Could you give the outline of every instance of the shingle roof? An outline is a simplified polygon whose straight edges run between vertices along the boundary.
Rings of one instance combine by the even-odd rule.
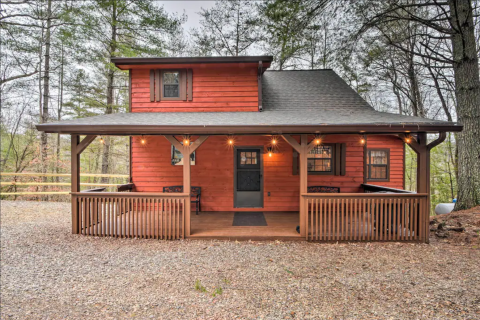
[[[178,112],[111,114],[38,125],[39,130],[49,132],[76,133],[123,133],[127,134],[156,133],[183,133],[187,134],[202,133],[264,133],[353,132],[364,130],[368,132],[401,132],[407,130],[414,132],[427,131],[459,131],[463,127],[455,123],[381,112],[376,111],[352,89],[332,70],[314,70],[312,71],[266,71],[263,76],[263,112]]]
[[[326,70],[306,70],[284,71],[266,71],[263,76],[262,82],[263,100],[263,106],[265,110],[276,111],[326,111],[330,110],[335,111],[351,111],[360,112],[374,109],[342,79],[332,70]]]

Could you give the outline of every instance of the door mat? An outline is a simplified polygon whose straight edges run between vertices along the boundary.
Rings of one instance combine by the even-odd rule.
[[[263,212],[235,212],[232,226],[267,226],[267,224]]]

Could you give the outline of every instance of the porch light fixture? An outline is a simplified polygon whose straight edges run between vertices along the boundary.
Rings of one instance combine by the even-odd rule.
[[[268,147],[270,148],[267,148],[267,153],[269,157],[272,157],[274,152],[273,148],[272,147]]]
[[[227,136],[227,138],[226,142],[228,146],[234,146],[235,142],[235,140],[234,136]]]
[[[314,139],[314,143],[317,145],[320,145],[322,141],[321,137],[318,135],[316,135]]]
[[[146,144],[146,140],[142,134],[142,137],[140,141],[142,145],[145,145]]]
[[[104,141],[103,137],[100,137],[100,140],[99,140],[101,144],[104,144],[105,141]]]
[[[183,141],[183,145],[185,146],[189,146],[190,144],[190,137],[188,136],[184,136]]]
[[[408,145],[409,144],[412,142],[412,138],[410,136],[406,136],[408,137],[405,137],[405,141]]]
[[[365,145],[366,141],[366,138],[364,134],[360,140],[360,144],[362,145]]]

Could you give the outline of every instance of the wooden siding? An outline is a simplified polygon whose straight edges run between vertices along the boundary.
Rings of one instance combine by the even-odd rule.
[[[201,65],[189,64],[191,65],[174,66],[170,65],[156,66],[154,68],[172,69],[178,67],[183,69],[188,68],[193,70],[193,81],[192,85],[193,95],[193,100],[177,101],[166,101],[150,102],[150,69],[143,69],[137,68],[132,70],[132,112],[198,112],[237,111],[258,111],[258,94],[257,71],[258,65],[254,64],[247,64],[231,65],[227,67],[219,65]],[[187,89],[191,85],[187,83]]]
[[[237,209],[233,207],[233,191],[234,155],[233,148],[227,146],[226,136],[212,136],[196,150],[196,164],[191,167],[191,186],[202,186],[202,211],[258,211],[258,209]],[[140,144],[138,137],[132,139],[132,181],[135,185],[138,192],[162,192],[164,186],[181,185],[183,181],[182,166],[171,166],[171,145],[163,136],[146,136],[146,145]],[[292,173],[292,148],[280,138],[278,152],[271,157],[263,155],[264,167],[264,211],[299,211],[299,176]],[[342,193],[353,193],[362,192],[363,174],[363,147],[359,142],[359,135],[326,136],[323,143],[346,143],[346,169],[345,176],[321,175],[308,175],[308,186],[318,185],[340,187]],[[403,185],[403,142],[398,138],[387,136],[368,136],[369,147],[380,145],[391,150],[391,167],[390,171],[392,175],[390,182],[379,182],[375,184],[401,189]],[[266,136],[236,136],[235,141],[236,146],[249,146],[268,145],[271,138]]]

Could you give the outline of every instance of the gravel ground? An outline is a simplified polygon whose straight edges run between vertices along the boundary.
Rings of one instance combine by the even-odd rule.
[[[125,318],[154,319],[480,319],[480,248],[470,244],[458,245],[437,241],[430,245],[420,244],[316,244],[301,242],[170,241],[98,238],[70,234],[69,204],[1,201],[1,319],[121,319]]]

